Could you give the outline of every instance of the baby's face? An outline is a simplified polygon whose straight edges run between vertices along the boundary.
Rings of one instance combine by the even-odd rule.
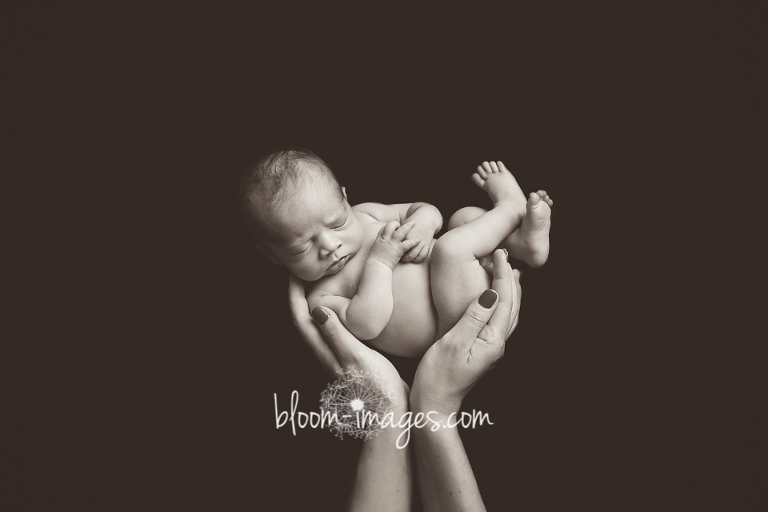
[[[323,179],[316,179],[310,186],[300,185],[298,190],[287,200],[277,205],[272,212],[272,219],[275,232],[280,233],[282,240],[276,243],[267,244],[268,251],[294,275],[305,281],[315,281],[325,276],[335,274],[342,270],[348,261],[360,250],[363,240],[363,227],[345,197],[341,199],[335,186]]]

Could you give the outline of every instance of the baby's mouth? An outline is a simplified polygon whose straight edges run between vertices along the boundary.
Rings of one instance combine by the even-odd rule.
[[[328,268],[328,271],[333,272],[337,272],[341,270],[344,266],[349,258],[349,255],[345,255]]]

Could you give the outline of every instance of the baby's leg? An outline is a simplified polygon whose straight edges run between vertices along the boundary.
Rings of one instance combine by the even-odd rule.
[[[520,223],[526,211],[525,197],[513,176],[502,165],[483,163],[484,172],[479,184],[474,175],[472,179],[488,193],[494,204],[494,208],[445,233],[435,244],[430,265],[432,295],[438,315],[438,339],[453,326],[463,314],[468,304],[490,286],[490,279],[478,259],[487,255],[502,244]]]
[[[546,262],[549,251],[549,236],[551,209],[553,201],[543,189],[531,194],[526,204],[526,212],[519,229],[516,229],[498,246],[507,250],[510,255],[515,259],[526,262],[531,268],[538,268]],[[476,207],[466,207],[457,211],[450,219],[446,229],[450,230],[470,222],[484,214],[486,210]],[[490,257],[481,258],[481,263],[485,261],[491,262]]]
[[[509,253],[513,258],[523,261],[533,268],[541,267],[546,262],[549,252],[549,238],[551,210],[554,202],[543,189],[537,192],[531,193],[526,204],[526,213],[519,229],[515,230],[507,239],[502,246],[507,249]]]
[[[447,231],[451,230],[468,223],[489,211],[479,207],[469,206],[456,211],[450,218],[447,225]],[[478,258],[480,264],[490,276],[492,276],[493,259],[491,254],[489,254]]]

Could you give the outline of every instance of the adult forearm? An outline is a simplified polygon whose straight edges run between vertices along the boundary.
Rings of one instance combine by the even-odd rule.
[[[346,311],[347,328],[360,339],[367,340],[375,338],[383,331],[390,319],[393,309],[392,278],[392,270],[384,264],[376,260],[369,258],[365,264],[357,294],[352,299]]]
[[[435,234],[441,229],[443,220],[440,211],[434,206],[430,204],[421,202],[417,202],[411,204],[407,211],[406,219],[401,219],[401,224],[410,221],[420,225],[430,226]]]
[[[411,457],[409,448],[398,449],[396,445],[398,437],[405,430],[399,427],[386,427],[382,432],[365,443],[358,463],[355,480],[351,496],[349,510],[354,512],[363,511],[376,511],[395,512],[410,510],[412,491],[412,476]],[[398,408],[394,414],[397,421],[407,410]]]
[[[429,428],[414,429],[413,439],[416,461],[416,471],[424,510],[428,512],[437,511],[445,512],[456,511],[486,511],[475,478],[457,429],[441,427],[434,431]],[[448,415],[439,415],[443,426],[448,424]]]

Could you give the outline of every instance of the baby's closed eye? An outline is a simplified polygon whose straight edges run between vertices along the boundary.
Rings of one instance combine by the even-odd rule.
[[[299,256],[301,256],[307,253],[311,247],[311,245],[309,245],[304,249],[299,249],[299,252],[291,252],[291,254],[290,255],[294,257]]]
[[[337,221],[332,228],[333,229],[335,230],[340,229],[346,225],[350,216],[346,215],[342,219]]]

